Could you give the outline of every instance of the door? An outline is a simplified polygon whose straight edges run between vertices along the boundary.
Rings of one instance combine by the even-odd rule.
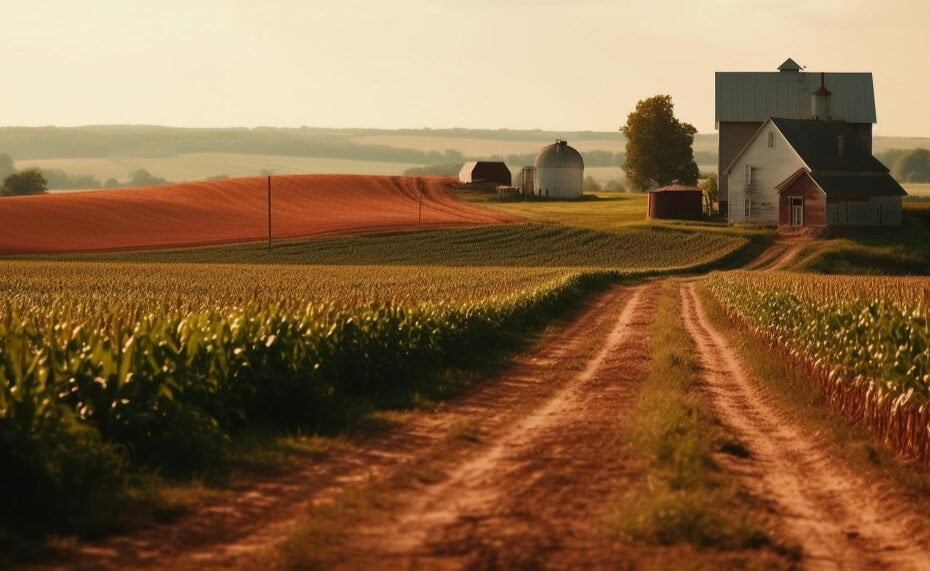
[[[803,207],[804,198],[798,197],[792,197],[790,200],[790,223],[792,227],[800,227],[804,225],[803,214],[804,214]]]

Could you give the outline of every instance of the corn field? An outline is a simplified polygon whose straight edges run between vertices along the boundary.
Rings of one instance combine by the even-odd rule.
[[[908,278],[806,275],[783,273],[728,272],[712,274],[708,279],[708,288],[737,322],[769,341],[793,362],[806,367],[820,383],[823,393],[843,414],[870,427],[883,439],[904,454],[926,462],[930,461],[930,278]]]
[[[12,262],[3,264],[0,289],[0,484],[7,490],[28,490],[8,496],[0,509],[0,522],[25,517],[59,517],[91,511],[97,500],[120,488],[125,473],[140,468],[166,474],[187,474],[222,460],[238,433],[261,426],[275,430],[312,432],[337,428],[372,408],[399,402],[442,381],[445,369],[471,366],[508,336],[538,326],[586,292],[616,278],[617,273],[544,269],[258,266],[87,264]]]

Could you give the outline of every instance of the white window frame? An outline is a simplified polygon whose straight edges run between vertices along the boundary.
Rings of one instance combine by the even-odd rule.
[[[747,186],[752,184],[752,170],[753,170],[751,165],[747,164],[746,166],[745,164],[745,183]]]
[[[744,200],[744,217],[748,220],[751,216],[751,199],[747,197]]]

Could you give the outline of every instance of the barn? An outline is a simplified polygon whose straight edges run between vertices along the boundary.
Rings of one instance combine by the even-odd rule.
[[[824,229],[836,226],[897,226],[901,224],[902,198],[906,193],[880,161],[874,157],[858,135],[855,126],[839,121],[815,119],[798,120],[775,118],[766,121],[727,169],[731,195],[730,220],[777,224],[782,227],[804,227]],[[737,198],[742,208],[735,208]]]
[[[719,132],[718,155],[718,170],[721,174],[719,196],[721,214],[733,213],[732,221],[742,221],[744,204],[737,188],[730,187],[730,181],[722,174],[768,118],[802,119],[819,118],[843,121],[849,125],[850,134],[871,152],[873,125],[876,121],[876,110],[872,74],[867,72],[844,73],[828,72],[824,74],[807,72],[790,57],[773,72],[716,72],[715,77],[715,125]],[[771,223],[775,222],[777,212],[773,198]]]
[[[504,162],[490,161],[471,161],[464,164],[459,173],[459,181],[466,184],[493,184],[496,186],[511,186],[511,173]]]
[[[688,219],[692,220],[701,218],[703,211],[703,194],[700,189],[683,185],[674,184],[648,191],[647,208],[647,216],[651,219]]]
[[[534,162],[534,193],[539,197],[563,199],[580,198],[583,194],[584,162],[580,153],[569,145],[563,140],[559,139],[554,143],[543,148],[536,156]]]

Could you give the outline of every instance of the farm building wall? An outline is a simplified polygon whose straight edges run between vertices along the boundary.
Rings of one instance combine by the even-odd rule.
[[[581,197],[583,193],[583,170],[574,168],[555,168],[537,167],[535,171],[535,179],[534,183],[537,195],[543,197],[564,199]]]
[[[803,162],[774,124],[770,123],[751,143],[744,153],[733,163],[726,177],[729,189],[729,203],[728,218],[730,222],[738,222],[768,224],[777,224],[779,220],[779,193],[775,187],[803,166]],[[769,133],[773,133],[773,145],[769,146]]]
[[[722,175],[739,152],[748,142],[752,136],[761,126],[763,122],[721,122],[719,126],[718,161],[719,185],[720,214],[727,217],[728,193],[728,178]]]
[[[791,226],[791,198],[803,197],[803,227],[825,227],[827,223],[826,213],[827,207],[826,196],[823,192],[809,176],[805,174],[799,177],[788,187],[782,191],[779,201],[779,226]]]
[[[647,217],[657,219],[699,219],[703,212],[703,197],[701,191],[683,191],[656,191],[648,193],[647,204]]]
[[[878,197],[860,198],[839,197],[827,199],[827,221],[828,225],[873,226],[900,226],[902,222],[902,201],[900,197]]]
[[[461,170],[459,176],[460,182],[468,184],[481,183],[492,183],[504,186],[510,186],[512,181],[510,171],[504,162],[480,161],[473,161],[465,164]]]

